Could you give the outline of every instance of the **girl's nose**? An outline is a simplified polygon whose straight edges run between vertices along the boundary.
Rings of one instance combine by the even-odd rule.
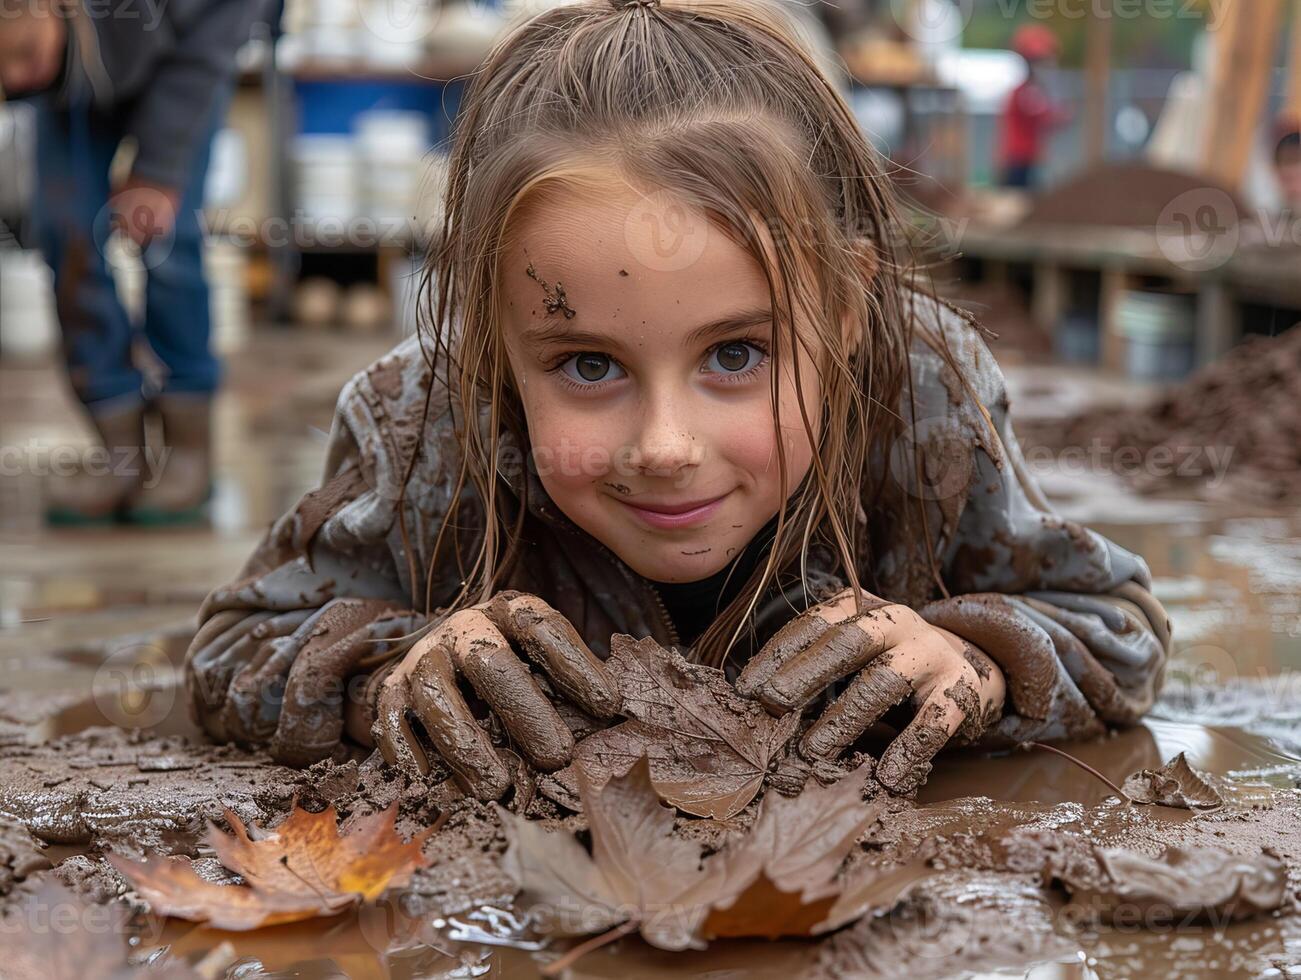
[[[633,465],[646,476],[674,477],[700,462],[703,450],[680,414],[665,406],[651,412],[646,418],[632,454]]]

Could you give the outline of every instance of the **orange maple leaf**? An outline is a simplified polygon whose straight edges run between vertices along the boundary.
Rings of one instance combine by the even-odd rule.
[[[235,835],[229,836],[210,823],[207,840],[224,866],[244,879],[242,885],[217,885],[198,876],[188,858],[148,856],[141,862],[110,854],[112,865],[125,875],[156,913],[206,923],[215,928],[236,931],[334,914],[380,896],[388,889],[405,883],[413,871],[426,863],[420,849],[437,824],[404,842],[395,832],[396,803],[384,811],[358,819],[346,836],[340,836],[333,806],[315,814],[295,806],[286,820],[255,840],[232,810],[223,812]]]

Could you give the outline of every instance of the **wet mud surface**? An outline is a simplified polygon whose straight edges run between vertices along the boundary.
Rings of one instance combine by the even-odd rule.
[[[192,962],[231,942],[225,976],[534,976],[559,950],[545,950],[511,906],[514,887],[499,865],[507,843],[493,807],[463,797],[436,763],[424,776],[400,773],[359,752],[299,770],[276,766],[267,755],[209,745],[190,726],[179,696],[144,711],[103,698],[141,662],[150,666],[150,691],[167,692],[199,599],[211,583],[229,580],[262,529],[318,477],[319,449],[339,380],[371,354],[345,353],[338,371],[288,410],[274,382],[303,353],[266,358],[267,386],[248,383],[224,409],[224,437],[241,444],[223,457],[216,529],[139,539],[114,532],[69,537],[36,535],[28,525],[5,541],[11,561],[0,580],[0,914],[20,909],[46,884],[60,883],[92,904],[131,911],[138,960],[159,952]],[[1067,760],[1039,750],[983,757],[961,750],[942,753],[915,801],[894,800],[863,835],[844,870],[872,864],[916,882],[902,904],[816,941],[717,941],[708,950],[670,954],[627,937],[576,962],[572,977],[869,976],[941,977],[983,972],[1036,977],[1301,976],[1301,683],[1301,521],[1293,510],[1177,511],[1126,524],[1091,523],[1119,543],[1146,556],[1175,626],[1175,650],[1161,699],[1142,726],[1065,748],[1118,785],[1137,772],[1157,772],[1180,753],[1223,802],[1199,807],[1131,805]],[[425,848],[431,864],[418,872],[400,900],[345,916],[237,935],[150,919],[105,856],[157,851],[194,857],[218,881],[229,880],[201,840],[206,824],[229,806],[248,825],[275,825],[296,801],[315,811],[332,804],[345,822],[396,803],[403,835],[444,820]],[[507,802],[550,825],[582,832],[584,819],[547,798],[518,756],[503,756],[514,785]],[[726,820],[680,816],[676,832],[716,848],[754,821],[757,799]],[[785,773],[775,761],[762,792],[793,788],[809,773]],[[1233,919],[1278,897],[1279,910]],[[1196,857],[1170,860],[1172,846]]]

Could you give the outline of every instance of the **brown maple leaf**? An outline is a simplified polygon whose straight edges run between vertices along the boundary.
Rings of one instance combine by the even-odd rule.
[[[861,834],[874,822],[883,804],[863,804],[860,793],[866,772],[859,770],[832,786],[811,786],[792,799],[771,792],[764,799],[752,831],[703,861],[701,845],[674,835],[674,814],[659,801],[649,759],[640,758],[627,773],[598,785],[590,782],[581,763],[577,769],[582,803],[592,833],[591,855],[570,834],[549,832],[538,825],[500,809],[510,842],[502,867],[519,885],[540,931],[561,937],[607,932],[572,951],[578,954],[637,929],[650,944],[669,950],[700,948],[706,939],[728,936],[808,936],[834,929],[874,908],[893,905],[915,879],[863,873],[846,882],[838,877],[839,868]],[[552,972],[573,960],[573,953],[549,967]]]
[[[687,813],[724,820],[741,811],[758,793],[771,760],[790,739],[799,725],[798,711],[775,719],[758,703],[738,695],[721,670],[692,664],[648,638],[639,641],[616,633],[606,666],[617,678],[624,712],[631,720],[589,736],[575,747],[575,763],[542,782],[571,806],[577,797],[577,768],[580,764],[594,783],[627,773],[638,758],[648,757],[652,781],[661,798]]]
[[[286,820],[254,841],[233,811],[224,811],[235,836],[228,836],[210,823],[207,840],[223,865],[243,879],[243,885],[216,885],[198,876],[188,859],[148,856],[139,863],[114,854],[109,859],[131,882],[156,913],[206,923],[215,928],[238,931],[339,913],[347,908],[376,898],[389,888],[404,884],[414,870],[426,863],[420,850],[436,825],[405,842],[395,833],[396,804],[384,811],[356,820],[347,836],[340,836],[333,806],[315,814],[295,806]]]

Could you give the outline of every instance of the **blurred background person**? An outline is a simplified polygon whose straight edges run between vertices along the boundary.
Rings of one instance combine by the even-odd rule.
[[[1301,214],[1301,118],[1289,115],[1281,119],[1276,127],[1273,155],[1274,174],[1278,185],[1282,210],[1295,214]]]
[[[198,520],[211,490],[210,412],[221,369],[209,346],[209,298],[201,258],[201,205],[212,139],[223,118],[235,72],[235,52],[248,37],[259,0],[128,0],[109,9],[77,0],[0,0],[9,4],[0,33],[0,82],[9,96],[33,96],[38,107],[35,219],[37,243],[54,272],[68,377],[113,463],[52,482],[48,517],[55,523],[93,522],[125,517],[142,523]],[[160,389],[152,392],[132,355],[137,330],[119,300],[104,252],[114,229],[140,246],[148,273],[142,333],[166,372]],[[153,447],[152,458],[166,464],[153,471],[142,464],[148,410],[159,414],[163,445]],[[126,139],[135,147],[129,176],[114,186],[110,167]]]
[[[1026,77],[1010,94],[1000,120],[999,162],[1004,186],[1026,188],[1034,186],[1042,162],[1045,156],[1046,142],[1052,131],[1068,122],[1071,116],[1068,109],[1054,101],[1044,84],[1043,73],[1055,66],[1059,51],[1058,39],[1051,30],[1041,24],[1029,24],[1018,29],[1012,40],[1012,48],[1026,63]]]

